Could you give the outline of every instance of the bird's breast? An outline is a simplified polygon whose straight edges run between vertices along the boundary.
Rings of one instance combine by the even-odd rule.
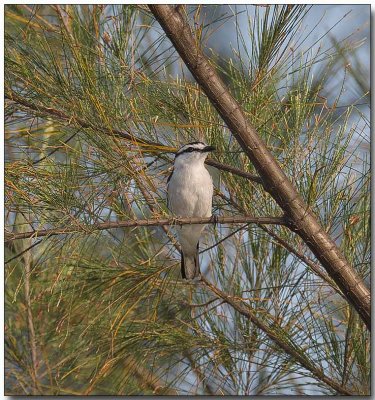
[[[204,166],[200,168],[181,168],[174,170],[174,171],[168,186],[168,192],[169,206],[171,210],[175,215],[183,217],[206,217],[211,216],[212,205],[213,187],[212,180],[210,175]]]

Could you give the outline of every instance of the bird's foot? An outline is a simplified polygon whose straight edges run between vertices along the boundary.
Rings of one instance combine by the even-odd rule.
[[[215,215],[213,215],[211,216],[211,220],[213,223],[215,228],[219,221],[219,216]]]
[[[197,287],[201,286],[202,285],[202,281],[200,275],[197,276],[191,279],[186,279],[186,282],[190,285]]]

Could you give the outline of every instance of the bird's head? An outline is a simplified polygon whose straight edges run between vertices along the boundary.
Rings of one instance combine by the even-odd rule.
[[[215,147],[209,146],[202,142],[193,142],[185,145],[180,148],[177,152],[175,156],[175,165],[181,163],[189,163],[200,162],[198,161],[204,162],[209,152],[215,151]]]

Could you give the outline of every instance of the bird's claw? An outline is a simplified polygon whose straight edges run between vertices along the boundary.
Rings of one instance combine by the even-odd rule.
[[[219,217],[216,215],[212,215],[211,218],[212,221],[216,229],[216,225],[217,225],[219,221]]]

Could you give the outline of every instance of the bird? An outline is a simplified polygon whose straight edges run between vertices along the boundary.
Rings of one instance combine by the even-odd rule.
[[[167,181],[168,207],[173,214],[177,217],[183,218],[196,217],[211,217],[212,213],[213,185],[212,179],[210,174],[204,165],[205,160],[210,152],[214,151],[215,147],[206,144],[200,141],[196,141],[184,145],[176,152],[174,162],[173,169]],[[200,274],[199,257],[199,241],[205,226],[204,224],[196,224],[192,225],[183,225],[177,228],[178,239],[181,247],[181,273],[183,279],[192,280],[199,278]]]

